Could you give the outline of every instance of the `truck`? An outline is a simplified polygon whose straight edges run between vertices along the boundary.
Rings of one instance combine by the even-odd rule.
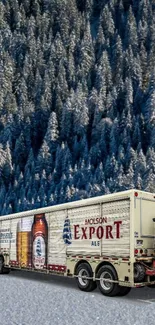
[[[155,287],[155,194],[142,191],[140,190],[133,189],[124,191],[57,205],[6,215],[0,217],[0,274],[5,274],[10,272],[10,270],[25,270],[33,272],[40,272],[50,274],[55,274],[70,277],[74,277],[80,290],[88,292],[94,290],[97,286],[102,294],[106,296],[124,296],[128,294],[132,288],[138,288],[146,286]]]

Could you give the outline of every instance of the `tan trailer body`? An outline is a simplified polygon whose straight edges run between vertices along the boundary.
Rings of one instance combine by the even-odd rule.
[[[82,263],[87,263],[91,267],[93,280],[97,279],[99,269],[104,265],[111,265],[116,272],[118,285],[129,287],[137,287],[155,283],[155,266],[154,262],[155,250],[155,234],[153,218],[155,218],[155,194],[135,190],[121,192],[107,195],[49,207],[28,211],[0,217],[0,248],[1,254],[4,258],[4,264],[5,268],[13,268],[50,273],[54,273],[69,276],[76,276],[77,267]],[[135,265],[146,271],[142,281],[135,276]]]

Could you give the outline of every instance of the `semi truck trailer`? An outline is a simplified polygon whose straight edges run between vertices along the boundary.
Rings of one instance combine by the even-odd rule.
[[[79,289],[83,291],[91,291],[95,290],[97,286],[103,295],[108,296],[123,296],[129,293],[132,288],[138,288],[146,286],[155,287],[155,194],[134,189],[125,191],[81,200],[27,211],[20,212],[0,217],[0,274],[4,274],[9,273],[12,269],[61,275],[68,277],[75,277]]]

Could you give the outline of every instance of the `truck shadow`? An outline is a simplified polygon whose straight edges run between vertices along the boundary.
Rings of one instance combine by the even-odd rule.
[[[52,274],[38,273],[39,272],[24,271],[12,270],[9,275],[9,276],[17,278],[31,281],[44,282],[49,283],[47,284],[52,285],[54,284],[60,286],[68,287],[76,289],[77,287],[76,282],[74,278],[70,278],[59,275]]]
[[[153,299],[155,303],[155,287],[154,289],[152,288],[147,287],[143,287],[141,288],[133,288],[128,295],[124,297],[124,299],[129,300],[135,300],[146,301],[150,300],[152,301]]]
[[[70,278],[59,275],[47,274],[34,272],[14,270],[10,272],[9,276],[13,277],[30,281],[43,282],[47,283],[50,285],[54,285],[72,289],[76,290],[80,291],[79,290],[77,286],[76,281],[74,278]],[[108,299],[118,299],[116,300],[122,299],[127,302],[130,301],[134,301],[139,300],[144,302],[150,300],[155,302],[155,288],[143,287],[141,288],[137,288],[131,289],[130,293],[126,296],[122,297],[118,297],[110,298]],[[101,294],[98,288],[92,293],[96,295],[101,295]]]

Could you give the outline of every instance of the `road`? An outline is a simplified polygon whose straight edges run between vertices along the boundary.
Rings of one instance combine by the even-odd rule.
[[[97,289],[90,293],[81,292],[77,287],[75,280],[62,277],[19,271],[13,271],[8,275],[1,275],[0,278],[0,325],[75,325],[108,325],[112,324],[117,325],[155,325],[155,289],[144,288],[138,289],[132,289],[128,296],[111,298],[103,296]]]

